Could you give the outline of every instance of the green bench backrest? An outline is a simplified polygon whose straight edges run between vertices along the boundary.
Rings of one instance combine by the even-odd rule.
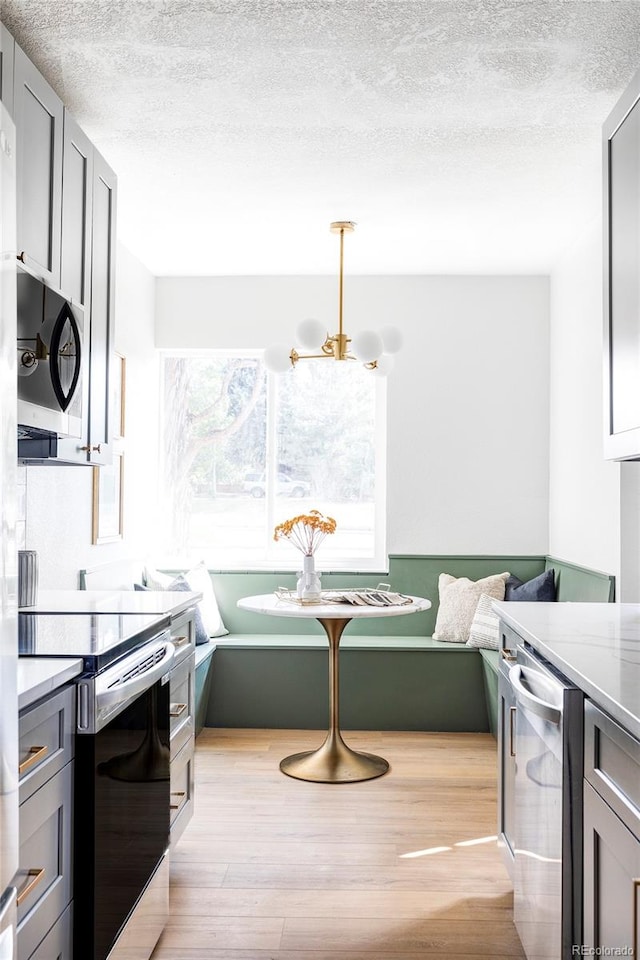
[[[545,561],[545,569],[553,569],[555,573],[555,579],[558,601],[587,602],[613,602],[615,598],[615,578],[609,575],[561,561],[548,556]]]
[[[392,588],[413,595],[425,597],[431,600],[433,608],[425,613],[373,620],[367,619],[353,622],[349,627],[350,635],[382,635],[431,636],[434,630],[438,604],[438,578],[443,571],[457,577],[467,577],[474,580],[507,570],[525,581],[543,572],[546,559],[542,556],[523,557],[390,555],[388,573],[350,574],[338,572],[326,572],[321,576],[324,589],[375,586],[382,581],[390,583]],[[214,572],[212,578],[221,613],[227,629],[233,633],[258,633],[287,635],[322,632],[315,620],[304,620],[297,618],[277,618],[247,612],[237,608],[237,600],[243,597],[271,593],[279,586],[293,588],[296,584],[294,575],[274,572]]]

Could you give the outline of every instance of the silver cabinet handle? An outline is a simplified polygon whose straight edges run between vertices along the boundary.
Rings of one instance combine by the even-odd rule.
[[[170,717],[179,717],[187,708],[187,703],[172,703],[170,706]]]
[[[543,700],[532,693],[522,684],[522,678],[526,680],[527,673],[540,679],[551,688],[551,683],[537,673],[517,663],[509,669],[509,680],[519,702],[534,714],[554,724],[559,725],[562,718],[562,709],[556,705]]]
[[[515,747],[514,728],[514,724],[516,716],[516,707],[509,707],[509,756],[513,758],[516,756]]]

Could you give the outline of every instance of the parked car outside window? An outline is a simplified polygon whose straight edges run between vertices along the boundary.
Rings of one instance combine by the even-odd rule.
[[[292,478],[282,472],[277,475],[276,495],[297,498],[301,498],[310,495],[311,490],[311,486],[309,482],[301,479]],[[264,474],[247,474],[243,483],[243,491],[250,494],[253,498],[260,498],[265,496],[266,492],[266,482]]]

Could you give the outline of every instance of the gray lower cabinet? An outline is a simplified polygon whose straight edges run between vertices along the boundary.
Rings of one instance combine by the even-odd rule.
[[[16,43],[14,59],[14,118],[17,134],[16,159],[17,181],[17,234],[19,254],[24,264],[56,288],[60,288],[60,248],[63,138],[63,104],[59,97]]]
[[[72,960],[72,906],[70,905],[54,925],[40,945],[32,955],[30,960]]]
[[[19,842],[17,960],[66,960],[71,957],[72,853],[74,750],[74,688],[69,686],[21,712],[19,721],[20,771]]]
[[[195,708],[195,636],[193,610],[173,620],[171,627],[172,640],[176,649],[176,660],[170,676],[170,842],[173,849],[193,815],[194,803]]]
[[[498,814],[498,842],[504,862],[513,881],[514,874],[514,846],[516,765],[515,752],[515,718],[516,708],[513,690],[505,675],[500,669],[498,679],[498,745],[499,767]]]
[[[584,851],[584,943],[588,948],[615,950],[626,949],[627,955],[638,956],[638,934],[640,919],[640,743],[592,703],[585,704]]]

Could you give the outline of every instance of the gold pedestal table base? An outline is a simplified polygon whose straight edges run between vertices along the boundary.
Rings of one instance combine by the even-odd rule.
[[[280,768],[283,773],[297,779],[315,782],[332,783],[358,782],[379,777],[388,771],[389,763],[383,758],[371,754],[355,752],[345,743],[339,730],[339,644],[343,631],[351,618],[331,619],[317,618],[326,632],[329,643],[329,695],[330,717],[329,730],[323,745],[316,750],[294,754],[281,761]]]

